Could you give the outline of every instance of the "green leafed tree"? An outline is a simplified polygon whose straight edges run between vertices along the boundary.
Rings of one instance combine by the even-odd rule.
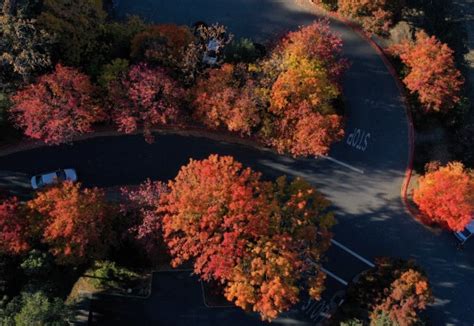
[[[89,72],[95,72],[103,57],[104,51],[108,52],[109,44],[107,40],[101,39],[105,26],[106,17],[107,15],[103,8],[102,0],[45,0],[43,3],[43,10],[38,18],[38,22],[47,32],[56,36],[58,43],[56,49],[62,62],[67,65],[72,66],[85,66]]]
[[[0,315],[0,324],[6,326],[56,326],[69,325],[68,319],[71,314],[70,310],[60,298],[49,298],[42,292],[36,292],[34,293],[23,293],[8,303]]]

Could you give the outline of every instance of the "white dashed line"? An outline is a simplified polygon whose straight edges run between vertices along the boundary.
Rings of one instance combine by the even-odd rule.
[[[358,259],[366,264],[371,267],[372,267],[376,266],[370,261],[363,257],[358,254],[340,243],[333,239],[331,239],[331,243],[337,246],[345,251]]]
[[[321,265],[321,270],[328,275],[345,286],[349,285],[348,284],[348,282],[339,277],[333,273],[329,271],[323,267]]]
[[[348,164],[333,158],[329,156],[318,156],[315,158],[320,158],[331,161],[332,162],[347,168],[353,171],[357,172],[361,174],[364,174],[364,171]]]

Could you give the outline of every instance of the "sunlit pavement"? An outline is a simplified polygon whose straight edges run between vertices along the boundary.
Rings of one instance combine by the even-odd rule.
[[[335,239],[357,254],[370,260],[382,255],[416,259],[427,271],[437,299],[429,314],[434,325],[472,325],[474,321],[473,301],[471,291],[474,280],[474,254],[472,242],[462,251],[457,250],[454,238],[448,233],[433,233],[416,222],[406,213],[400,198],[400,190],[408,160],[409,145],[407,120],[396,85],[379,57],[367,43],[342,24],[336,22],[331,26],[343,36],[345,55],[353,62],[344,80],[344,93],[347,103],[346,138],[334,147],[330,154],[332,159],[309,159],[297,160],[245,147],[194,137],[158,136],[155,144],[147,145],[140,136],[106,137],[79,142],[71,146],[48,147],[15,154],[0,158],[0,170],[27,176],[60,168],[75,167],[84,186],[108,186],[139,183],[147,178],[166,180],[175,176],[180,166],[187,163],[190,157],[198,159],[207,157],[211,153],[228,154],[272,178],[282,174],[303,176],[331,199],[339,222],[334,229]],[[263,39],[311,21],[314,17],[306,8],[299,5],[307,2],[259,0],[229,0],[221,1],[179,0],[169,1],[121,0],[117,8],[119,13],[141,14],[150,21],[189,24],[202,19],[210,23],[217,21],[227,25],[238,36],[254,36]],[[344,281],[349,281],[357,274],[367,268],[366,264],[333,245],[323,266]],[[12,181],[1,179],[0,183],[9,183]],[[312,307],[312,313],[320,308]],[[16,186],[22,183],[15,179]]]

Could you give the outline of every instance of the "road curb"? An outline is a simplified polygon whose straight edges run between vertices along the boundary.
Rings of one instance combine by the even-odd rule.
[[[188,125],[183,126],[171,125],[165,126],[152,128],[151,131],[157,134],[164,135],[171,134],[184,136],[199,137],[246,146],[251,147],[257,150],[278,153],[271,148],[266,146],[256,138],[245,137],[241,137],[232,133],[220,130],[211,130]],[[20,152],[44,147],[59,146],[65,144],[55,145],[50,145],[38,140],[23,139],[14,143],[1,145],[0,148],[0,157],[6,156]],[[140,135],[143,134],[142,130],[138,130],[132,133],[127,134],[116,131],[113,127],[109,127],[97,128],[95,131],[75,137],[71,141],[71,143],[101,137],[114,137]]]
[[[331,12],[319,6],[310,0],[309,1],[323,13],[330,18],[337,20],[350,28],[366,41],[376,52],[382,60],[384,64],[393,78],[398,89],[401,95],[402,101],[408,121],[408,141],[409,149],[407,167],[405,171],[404,179],[400,192],[402,201],[406,212],[416,220],[421,222],[422,220],[418,213],[408,200],[408,191],[413,171],[414,154],[415,134],[413,121],[409,103],[407,99],[407,93],[397,73],[395,68],[390,61],[387,54],[383,48],[373,40],[371,36],[366,32],[356,23],[343,16],[336,12]]]

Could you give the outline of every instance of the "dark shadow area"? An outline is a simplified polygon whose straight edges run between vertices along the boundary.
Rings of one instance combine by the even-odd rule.
[[[230,325],[269,325],[269,323],[261,321],[259,315],[250,312],[246,312],[234,306],[224,307],[206,307],[203,290],[199,279],[188,271],[155,272],[153,278],[152,294],[146,299],[112,296],[100,294],[90,303],[92,317],[90,325],[159,325],[168,326],[207,325],[211,326]],[[308,302],[308,298],[302,298],[301,303],[292,310],[272,322],[277,325],[313,325],[312,320],[316,320],[316,316],[311,317],[314,309],[308,313],[308,308],[302,309],[306,306],[314,306],[313,302]],[[318,304],[322,307],[327,301],[323,300]],[[319,311],[316,315],[320,318]]]

